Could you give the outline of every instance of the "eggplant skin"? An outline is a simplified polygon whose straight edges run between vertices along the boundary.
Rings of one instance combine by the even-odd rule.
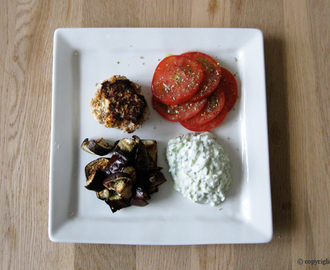
[[[126,199],[122,198],[114,200],[107,199],[105,200],[106,204],[108,204],[112,212],[114,213],[119,210],[123,208],[131,206],[130,205],[130,204]]]
[[[148,205],[148,204],[147,200],[151,198],[150,197],[141,187],[137,187],[135,196],[131,199],[130,203],[131,205],[140,206],[144,206]]]
[[[157,165],[157,141],[155,140],[142,140],[143,144],[144,144],[149,157],[149,162],[150,170],[153,170],[158,168]]]
[[[166,182],[166,179],[163,173],[159,170],[158,170],[155,172],[150,174],[150,176],[149,180],[151,184],[150,185],[148,191],[147,189],[148,194],[152,194],[158,191],[158,186]]]
[[[109,154],[112,150],[113,148],[114,147],[109,144],[102,138],[102,137],[97,140],[90,140],[87,138],[83,141],[80,148],[87,152],[92,154],[95,155],[103,156]]]
[[[104,190],[103,181],[107,176],[107,174],[105,171],[106,168],[109,164],[109,159],[105,158],[100,158],[98,159],[93,161],[86,165],[85,169],[85,173],[87,180],[85,186],[86,189],[91,190],[98,192]]]
[[[135,136],[133,136],[135,140],[137,143],[137,147],[135,155],[135,165],[137,169],[137,170],[142,172],[145,171],[149,171],[150,167],[150,160],[149,155],[147,151],[147,149],[145,145],[140,139],[139,137]]]
[[[111,157],[109,159],[109,164],[106,169],[106,171],[107,169],[109,174],[114,174],[120,172],[122,172],[126,166],[129,162],[129,157],[123,152],[119,150],[114,150]]]

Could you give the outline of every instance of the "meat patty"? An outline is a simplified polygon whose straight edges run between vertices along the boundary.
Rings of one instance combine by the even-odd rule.
[[[127,79],[125,76],[116,75],[107,80],[103,81],[91,101],[92,113],[97,121],[109,128],[115,128],[123,130],[124,132],[131,133],[142,126],[142,124],[150,114],[150,110],[146,101],[146,100],[141,91],[141,87]]]

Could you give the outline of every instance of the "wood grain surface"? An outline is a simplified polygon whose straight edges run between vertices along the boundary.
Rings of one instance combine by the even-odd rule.
[[[330,1],[326,0],[243,0],[167,0],[96,0],[92,1],[72,0],[23,0],[14,1],[0,0],[0,125],[1,166],[0,195],[0,269],[311,269],[327,269],[330,262],[330,204],[329,200],[330,188],[330,142],[330,88]],[[48,191],[52,75],[52,46],[54,30],[60,27],[250,27],[261,29],[264,33],[271,178],[274,226],[274,238],[269,244],[244,245],[160,246],[133,246],[53,243],[48,239]],[[303,260],[300,266],[298,259]]]

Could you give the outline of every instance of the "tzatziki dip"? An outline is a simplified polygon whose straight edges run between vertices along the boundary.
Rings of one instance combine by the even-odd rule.
[[[196,203],[216,205],[225,200],[225,191],[229,189],[231,181],[231,176],[229,170],[231,166],[230,161],[222,146],[216,142],[215,137],[209,132],[198,133],[188,133],[169,140],[166,150],[166,158],[169,165],[169,170],[174,181],[174,189],[180,192],[187,198]]]

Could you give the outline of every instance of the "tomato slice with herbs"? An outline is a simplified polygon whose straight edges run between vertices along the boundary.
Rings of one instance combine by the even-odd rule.
[[[206,123],[201,125],[189,126],[185,126],[180,122],[184,127],[192,131],[197,132],[202,132],[210,130],[216,127],[222,123],[226,116],[228,111],[228,110],[225,104],[223,108],[220,112],[215,118],[210,121]]]
[[[197,93],[192,97],[192,101],[197,101],[211,94],[216,88],[219,83],[221,76],[221,69],[219,65],[215,59],[208,55],[204,53],[198,52],[188,52],[181,55],[194,59],[200,64],[203,69],[204,78]]]
[[[151,86],[153,94],[160,102],[170,105],[176,105],[188,100],[194,96],[199,89],[199,87],[204,78],[202,66],[194,59],[178,55],[172,55],[163,59],[158,65],[155,70]]]
[[[223,91],[219,85],[214,92],[210,95],[207,98],[207,102],[200,112],[194,116],[193,117],[181,122],[182,125],[187,128],[188,127],[193,127],[197,125],[201,125],[206,123],[210,121],[216,117],[220,112],[222,110],[225,103],[225,96]]]
[[[226,101],[226,106],[228,110],[229,111],[233,108],[236,102],[238,94],[238,89],[237,82],[233,74],[225,68],[221,67],[221,72],[222,76],[219,84],[223,90],[225,95]]]
[[[194,116],[200,112],[206,104],[207,100],[206,98],[202,100],[195,102],[187,101],[178,105],[168,105],[163,103],[158,100],[153,96],[152,99],[153,108],[163,117],[168,120],[173,122],[177,122],[185,120],[190,118]]]

